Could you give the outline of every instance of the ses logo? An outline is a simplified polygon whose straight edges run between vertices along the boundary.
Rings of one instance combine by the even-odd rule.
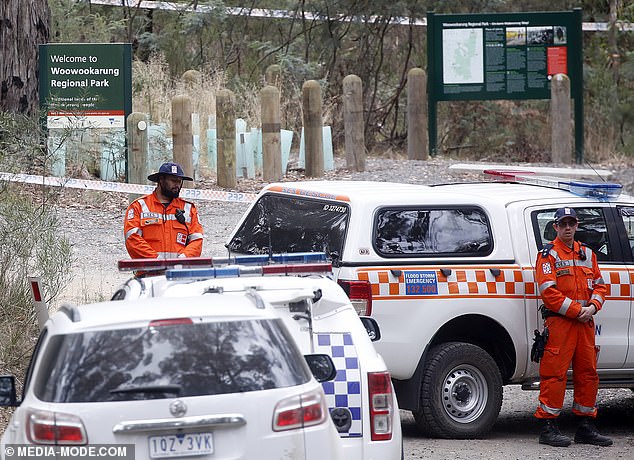
[[[438,290],[436,272],[434,271],[404,271],[404,278],[406,290],[406,295],[434,295],[438,294]]]

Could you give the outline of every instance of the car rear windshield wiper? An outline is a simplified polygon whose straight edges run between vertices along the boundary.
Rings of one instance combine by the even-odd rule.
[[[110,394],[125,393],[171,393],[180,394],[182,389],[181,385],[173,384],[167,384],[163,385],[147,385],[133,386],[121,387],[110,390]]]

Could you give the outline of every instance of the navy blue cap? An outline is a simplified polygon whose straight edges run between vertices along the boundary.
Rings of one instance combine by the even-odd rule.
[[[564,208],[560,208],[556,210],[555,214],[554,219],[556,223],[560,222],[562,219],[567,218],[571,218],[577,221],[577,216],[576,212],[573,208],[565,207]]]
[[[193,181],[191,177],[185,175],[183,169],[179,164],[172,162],[166,162],[160,166],[159,171],[151,174],[148,176],[148,180],[154,182],[158,182],[159,177],[163,174],[175,176],[180,178],[184,180]]]

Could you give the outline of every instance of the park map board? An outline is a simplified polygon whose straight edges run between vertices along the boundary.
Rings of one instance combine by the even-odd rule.
[[[436,106],[439,101],[509,99],[551,99],[550,81],[553,75],[564,74],[570,78],[571,96],[575,103],[575,147],[578,162],[583,153],[583,123],[582,30],[581,9],[566,12],[532,13],[489,13],[462,15],[428,13],[428,90],[429,112],[429,151],[435,153],[437,146]]]

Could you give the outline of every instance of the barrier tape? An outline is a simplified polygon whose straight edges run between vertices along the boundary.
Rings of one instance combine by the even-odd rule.
[[[65,187],[86,190],[91,190],[145,195],[153,192],[156,186],[150,185],[131,184],[118,182],[88,180],[69,178],[22,174],[0,173],[0,180],[23,183],[59,187]],[[252,193],[247,193],[232,191],[225,191],[182,188],[181,190],[180,197],[185,199],[215,201],[250,203],[255,201],[257,195]]]

